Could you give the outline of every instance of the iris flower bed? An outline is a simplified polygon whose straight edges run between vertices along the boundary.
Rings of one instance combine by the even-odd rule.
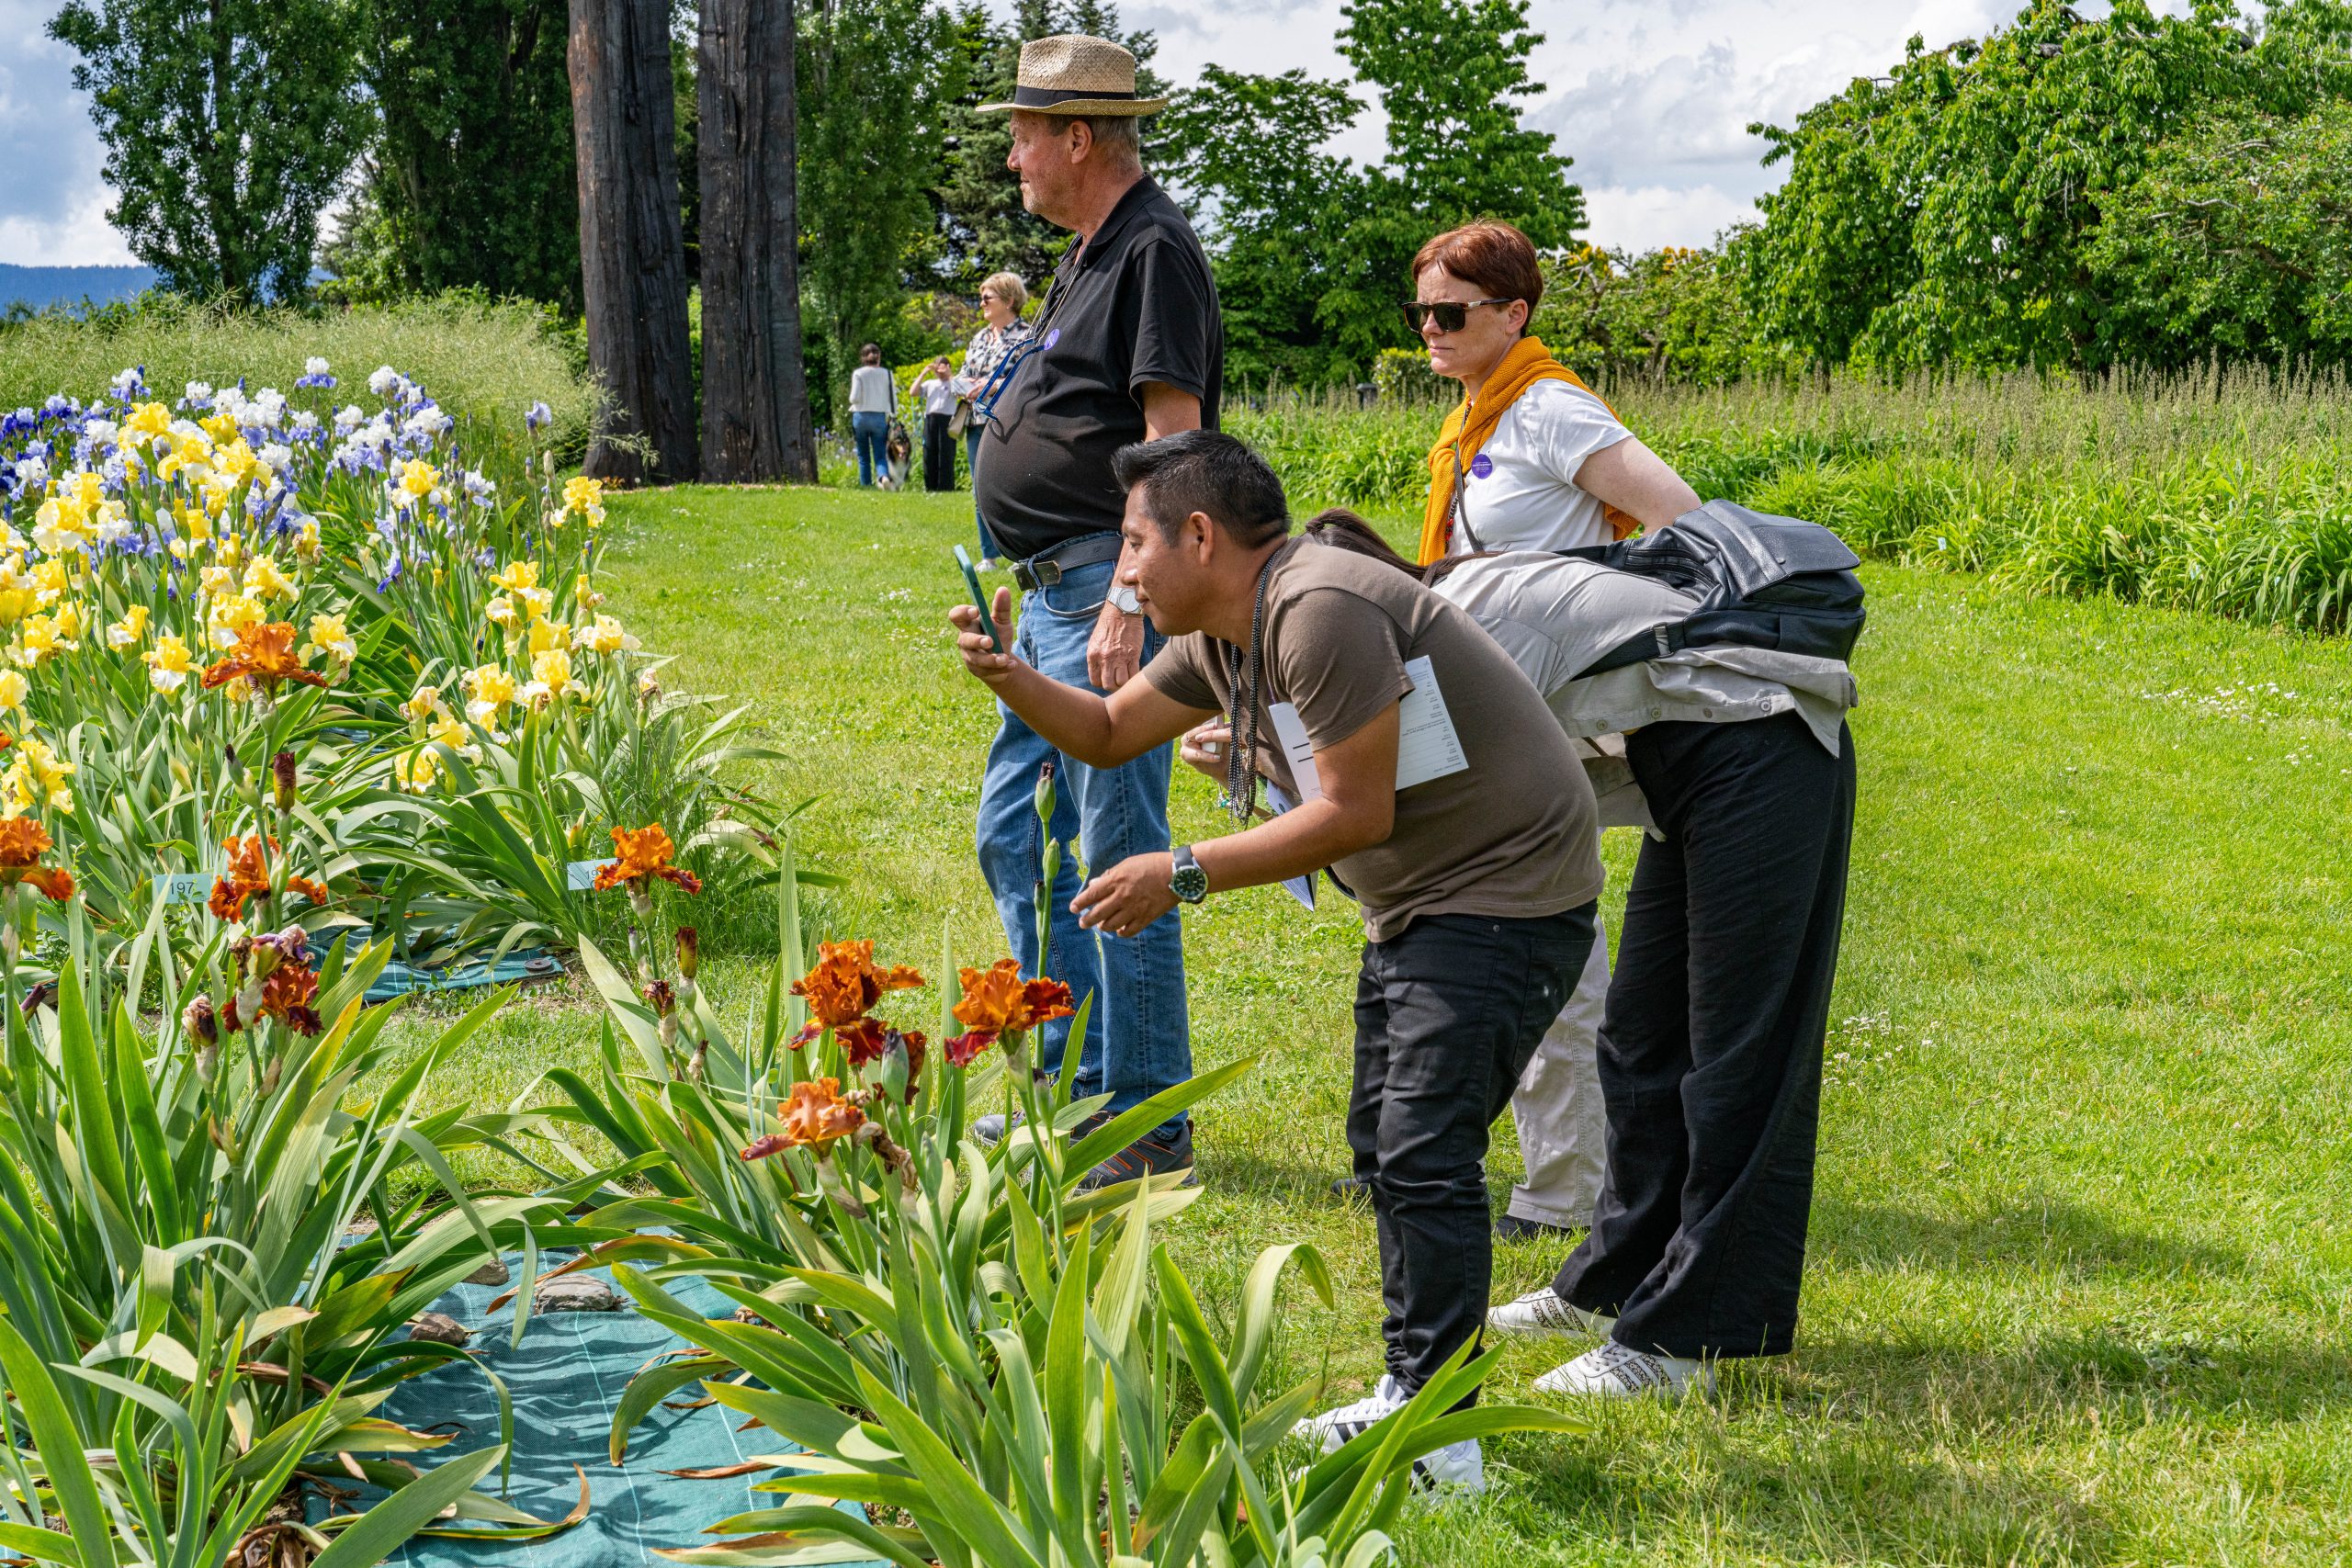
[[[296,865],[305,928],[364,927],[394,939],[401,957],[428,963],[487,945],[574,937],[591,913],[566,881],[570,863],[607,855],[611,830],[661,818],[683,833],[683,853],[707,875],[739,876],[775,823],[763,803],[721,778],[728,762],[751,755],[737,714],[662,690],[658,661],[606,611],[598,586],[603,491],[594,479],[557,479],[539,404],[525,419],[534,461],[495,473],[469,465],[454,421],[425,389],[386,366],[347,393],[326,361],[312,359],[291,390],[187,383],[175,397],[127,368],[87,402],[62,395],[0,420],[0,814],[39,823],[113,941],[143,924],[161,874],[197,890],[248,855],[266,763],[288,757],[305,783],[282,852]]]

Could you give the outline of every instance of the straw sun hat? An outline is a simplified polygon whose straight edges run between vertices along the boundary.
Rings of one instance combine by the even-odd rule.
[[[1141,116],[1165,110],[1170,100],[1139,98],[1136,91],[1136,57],[1119,44],[1086,35],[1070,34],[1047,37],[1025,42],[1021,51],[1014,94],[1011,101],[980,105],[982,111],[1024,110],[1063,116]]]

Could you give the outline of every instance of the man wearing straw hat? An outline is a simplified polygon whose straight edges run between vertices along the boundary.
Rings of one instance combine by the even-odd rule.
[[[1113,41],[1064,34],[1024,43],[1012,101],[981,107],[1012,114],[1012,168],[1027,209],[1078,236],[1057,270],[1022,361],[975,400],[984,432],[974,477],[978,507],[1028,597],[1012,652],[1046,676],[1107,694],[1132,680],[1161,639],[1146,626],[1132,588],[1114,585],[1125,499],[1112,463],[1121,446],[1216,424],[1223,351],[1221,318],[1209,263],[1183,212],[1141,168],[1137,120],[1167,104],[1137,96],[1134,55]],[[1081,929],[1070,907],[1080,884],[1067,857],[1052,889],[1049,952],[1038,953],[1035,902],[1043,846],[1034,802],[1042,766],[1052,761],[1059,795],[1051,828],[1057,841],[1076,837],[1084,864],[1105,869],[1136,854],[1170,850],[1168,801],[1172,753],[1166,744],[1120,767],[1098,770],[1063,756],[1001,704],[1001,728],[987,760],[977,832],[979,863],[1024,970],[1049,973],[1094,1000],[1081,1048],[1079,1093],[1111,1095],[1110,1111],[1122,1111],[1191,1076],[1181,927],[1171,912],[1128,938]],[[1180,1115],[1092,1172],[1094,1184],[1192,1167],[1191,1127]]]

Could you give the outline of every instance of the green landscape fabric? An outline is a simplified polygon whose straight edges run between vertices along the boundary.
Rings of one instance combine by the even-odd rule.
[[[534,1314],[518,1347],[511,1347],[512,1303],[491,1313],[488,1303],[510,1287],[459,1286],[432,1306],[475,1332],[469,1350],[508,1385],[516,1422],[512,1479],[506,1502],[545,1519],[563,1518],[578,1503],[579,1466],[591,1485],[591,1509],[580,1525],[548,1539],[523,1543],[418,1538],[385,1561],[412,1568],[629,1568],[663,1563],[656,1550],[715,1545],[722,1539],[704,1533],[711,1523],[750,1509],[787,1506],[793,1499],[752,1490],[769,1472],[725,1480],[688,1480],[662,1472],[728,1466],[760,1454],[792,1450],[792,1445],[764,1430],[736,1431],[741,1416],[715,1404],[687,1411],[659,1406],[635,1429],[623,1467],[610,1464],[606,1449],[614,1409],[631,1376],[650,1359],[683,1343],[634,1311]],[[379,1414],[411,1427],[458,1431],[457,1440],[428,1464],[497,1442],[499,1427],[496,1394],[481,1373],[454,1363],[403,1383]],[[699,1282],[683,1281],[669,1287],[687,1306],[718,1317],[732,1313],[732,1304]],[[670,1404],[684,1404],[699,1393],[691,1388],[673,1396]],[[509,1258],[509,1269],[520,1280],[520,1258]],[[607,1269],[586,1274],[610,1285]],[[542,1258],[543,1270],[565,1259]]]

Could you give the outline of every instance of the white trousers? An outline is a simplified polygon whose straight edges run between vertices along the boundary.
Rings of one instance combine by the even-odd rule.
[[[1606,1127],[1603,1100],[1597,1069],[1596,1044],[1610,978],[1608,939],[1597,918],[1595,942],[1576,989],[1544,1036],[1515,1090],[1511,1107],[1526,1178],[1512,1188],[1507,1213],[1523,1219],[1566,1227],[1589,1226],[1604,1176]]]

